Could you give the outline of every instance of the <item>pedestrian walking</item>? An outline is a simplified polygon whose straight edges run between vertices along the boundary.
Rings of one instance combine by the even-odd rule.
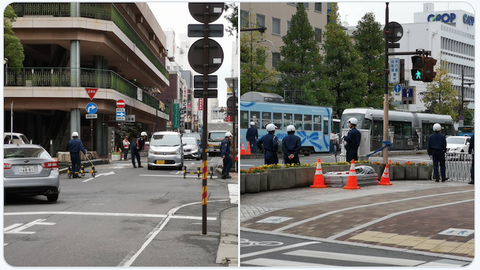
[[[257,143],[257,147],[258,149],[263,151],[264,153],[264,161],[265,165],[276,164],[278,163],[278,158],[277,154],[278,148],[278,138],[274,135],[275,133],[276,126],[271,123],[266,126],[266,129],[268,133],[260,138]]]
[[[229,173],[233,165],[233,161],[230,155],[231,147],[232,134],[230,132],[226,132],[225,134],[225,138],[222,140],[221,145],[221,156],[223,160],[222,177],[222,179],[227,179],[231,178],[230,174]]]
[[[361,140],[361,134],[356,128],[358,121],[356,118],[351,118],[348,120],[348,124],[350,129],[346,136],[343,137],[346,143],[345,150],[346,148],[346,161],[349,162],[352,160],[358,161],[358,150]]]
[[[257,152],[257,146],[256,146],[258,138],[258,131],[256,127],[255,126],[255,122],[251,122],[250,125],[250,129],[249,127],[246,133],[246,138],[249,144],[250,144],[251,152],[252,154]]]
[[[439,182],[441,174],[441,178],[442,182],[448,181],[446,180],[450,179],[446,177],[446,170],[445,159],[446,147],[447,145],[445,136],[441,134],[441,126],[439,123],[435,123],[433,126],[434,133],[429,136],[427,144],[427,154],[432,157],[433,163],[433,167],[435,182]],[[439,175],[439,173],[439,166],[441,171]]]
[[[123,160],[127,160],[128,153],[129,147],[130,149],[130,144],[131,144],[128,139],[128,135],[126,135],[122,143],[123,145]]]
[[[474,135],[472,135],[469,146],[468,153],[472,155],[471,173],[471,181],[467,184],[474,184]]]
[[[299,158],[299,154],[301,149],[301,138],[296,135],[295,134],[295,128],[293,125],[289,125],[286,130],[288,135],[287,136],[283,138],[281,146],[282,148],[284,159],[285,164],[300,164]]]
[[[141,136],[134,141],[131,145],[131,156],[133,168],[137,168],[136,164],[135,163],[135,159],[136,159],[138,164],[138,168],[143,168],[143,166],[141,166],[140,153],[138,153],[144,149],[144,145],[147,138],[147,133],[145,132],[141,132]]]
[[[73,178],[79,178],[78,174],[80,170],[81,166],[81,161],[80,152],[81,152],[85,155],[86,155],[86,151],[83,146],[82,142],[78,139],[79,135],[76,131],[72,133],[72,138],[69,142],[67,146],[67,148],[70,153],[71,165],[73,176]]]

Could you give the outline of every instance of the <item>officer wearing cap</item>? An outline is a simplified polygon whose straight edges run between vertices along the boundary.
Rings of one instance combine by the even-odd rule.
[[[353,160],[358,161],[358,150],[361,140],[361,134],[356,128],[358,121],[356,118],[351,118],[348,120],[348,124],[350,129],[347,135],[343,138],[347,144],[346,145],[345,147],[346,151],[346,160],[347,162],[351,162]]]
[[[258,131],[256,127],[255,126],[255,122],[251,122],[250,125],[250,129],[249,127],[246,133],[246,138],[250,146],[252,153],[256,153],[257,152],[257,148],[256,146],[258,138]]]
[[[232,177],[229,174],[230,171],[233,165],[233,161],[230,155],[230,150],[231,146],[232,134],[229,132],[225,132],[225,137],[222,141],[220,146],[221,150],[221,156],[223,160],[222,177],[222,179],[227,179]]]
[[[136,164],[135,163],[135,159],[137,160],[138,164],[138,168],[143,168],[143,166],[141,166],[140,156],[139,152],[144,149],[144,145],[147,138],[147,133],[143,131],[142,133],[141,131],[141,136],[134,141],[131,145],[131,156],[133,168],[137,168]]]
[[[276,164],[278,163],[277,151],[278,149],[278,138],[274,135],[276,126],[271,123],[266,126],[267,134],[263,136],[258,140],[257,145],[258,149],[263,150],[264,150],[264,161],[265,165]]]
[[[289,125],[286,130],[288,135],[282,139],[282,149],[284,157],[285,164],[298,164],[300,163],[299,158],[299,153],[301,149],[301,138],[296,135],[295,134],[295,128],[293,125]]]
[[[78,139],[79,135],[76,131],[72,133],[72,140],[70,140],[67,146],[67,148],[70,152],[71,164],[73,174],[73,178],[79,178],[78,174],[80,170],[81,165],[81,161],[80,152],[82,152],[85,156],[86,152],[86,151],[83,146],[82,142]]]
[[[434,133],[429,136],[427,144],[427,154],[432,157],[433,161],[433,167],[435,182],[439,182],[440,178],[439,173],[439,164],[440,166],[442,182],[449,180],[446,176],[445,154],[447,150],[446,147],[447,145],[445,136],[441,134],[441,126],[439,123],[435,123],[433,126]]]

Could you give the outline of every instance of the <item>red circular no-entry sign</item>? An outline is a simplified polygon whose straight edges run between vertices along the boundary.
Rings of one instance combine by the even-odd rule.
[[[117,100],[116,104],[117,108],[123,108],[125,107],[125,103],[124,100],[120,100],[122,99],[118,100]]]

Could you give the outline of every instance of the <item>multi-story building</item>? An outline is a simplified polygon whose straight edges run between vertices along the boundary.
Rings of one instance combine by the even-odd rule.
[[[267,27],[263,35],[263,44],[271,49],[271,54],[267,59],[266,68],[274,68],[280,59],[280,48],[283,44],[282,36],[285,36],[290,28],[292,15],[296,14],[296,3],[291,2],[277,3],[273,3],[269,2],[265,3],[258,2],[246,3],[240,3],[240,18],[241,28],[256,28]],[[322,43],[322,34],[325,30],[327,24],[328,12],[328,3],[317,2],[304,3],[309,21],[315,31],[315,38],[317,42]],[[250,14],[255,13],[257,22],[256,24],[249,22]],[[244,32],[243,34],[249,34]]]
[[[14,115],[13,122],[14,131],[23,133],[35,143],[43,146],[55,155],[57,151],[64,151],[73,131],[78,131],[86,149],[97,151],[99,155],[105,155],[113,150],[112,135],[118,127],[125,124],[124,119],[135,127],[130,136],[137,136],[139,132],[165,129],[169,116],[159,108],[159,97],[167,94],[166,90],[169,85],[169,73],[165,67],[166,51],[166,36],[146,3],[80,3],[15,3],[11,4],[18,17],[13,24],[13,30],[24,47],[25,58],[22,69],[18,74],[6,66],[4,85],[4,99],[5,103],[4,126],[7,132],[11,124],[11,110]],[[125,105],[124,110],[117,110],[117,100],[123,100]],[[171,98],[178,99],[177,93],[173,93]]]

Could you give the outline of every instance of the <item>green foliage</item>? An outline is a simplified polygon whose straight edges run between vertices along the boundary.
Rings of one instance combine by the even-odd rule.
[[[23,66],[23,62],[25,57],[24,52],[23,46],[15,35],[12,28],[12,24],[16,19],[17,17],[12,7],[9,5],[5,8],[4,15],[4,58],[7,62],[8,66],[14,69],[14,71],[18,73]]]
[[[436,67],[436,76],[432,82],[427,84],[427,91],[421,93],[422,97],[421,99],[425,104],[426,108],[436,114],[450,115],[454,121],[458,121],[458,115],[457,113],[460,107],[460,101],[458,98],[458,92],[454,88],[452,80],[448,75],[448,70],[445,62],[440,60],[440,65]]]
[[[285,101],[289,103],[294,103],[329,106],[333,104],[333,95],[327,90],[326,81],[321,79],[323,69],[322,64],[322,59],[319,51],[319,47],[318,43],[315,39],[315,32],[310,23],[303,3],[296,3],[296,13],[292,16],[290,28],[286,35],[282,37],[284,44],[280,49],[282,58],[278,63],[276,68],[280,74],[280,78],[277,89],[282,97],[285,93]]]
[[[368,107],[379,108],[383,108],[384,95],[384,65],[385,61],[383,32],[380,23],[375,21],[375,17],[373,13],[367,13],[358,23],[357,29],[353,33],[353,37],[355,41],[355,48],[359,54],[360,59],[359,61],[362,67],[362,71],[366,73],[367,77],[367,93],[365,97],[365,105]]]
[[[338,6],[332,2],[329,16],[330,20],[326,27],[326,31],[324,34],[323,50],[325,51],[325,56],[324,61],[325,65],[324,76],[329,77],[329,89],[334,95],[335,99],[334,110],[334,114],[341,115],[344,109],[358,107],[365,107],[368,93],[367,84],[367,76],[361,63],[359,55],[349,38],[338,21]]]
[[[225,4],[224,10],[227,12],[231,10],[233,11],[224,17],[231,23],[231,26],[228,26],[226,29],[230,36],[233,36],[238,37],[238,5],[235,3],[231,3],[229,4]]]

